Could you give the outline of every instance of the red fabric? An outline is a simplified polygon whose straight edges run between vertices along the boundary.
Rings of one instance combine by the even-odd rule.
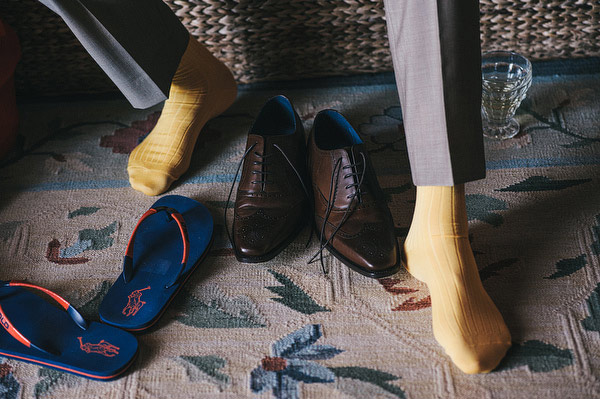
[[[134,238],[137,231],[142,222],[149,216],[154,214],[157,213],[157,209],[151,208],[147,211],[146,211],[138,221],[129,239],[128,244],[126,250],[126,256],[132,259],[133,259],[133,250]]]
[[[24,282],[14,280],[16,281],[10,281],[9,286],[12,287],[18,286],[21,287],[25,287],[35,289],[41,291],[52,298],[62,306],[65,311],[71,306],[69,302],[57,294],[45,288],[39,286]]]
[[[0,20],[0,159],[8,153],[15,141],[18,124],[18,114],[16,104],[14,84],[14,72],[21,55],[20,47],[16,33],[7,25]]]

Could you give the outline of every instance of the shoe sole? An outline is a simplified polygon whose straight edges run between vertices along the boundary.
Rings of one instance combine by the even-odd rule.
[[[391,275],[396,274],[400,269],[402,263],[400,258],[400,254],[398,245],[396,242],[397,256],[397,260],[395,265],[390,268],[378,271],[372,271],[366,270],[350,260],[344,256],[336,250],[329,244],[324,247],[336,258],[351,269],[366,277],[378,279],[379,278],[387,277]],[[317,237],[319,237],[320,242],[323,243],[323,241],[318,232],[316,232]]]

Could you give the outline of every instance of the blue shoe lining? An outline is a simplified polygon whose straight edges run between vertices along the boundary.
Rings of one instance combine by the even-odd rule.
[[[314,136],[316,144],[321,150],[333,150],[363,143],[356,131],[344,117],[338,112],[334,110],[324,110],[319,113],[315,119],[314,126]]]
[[[255,134],[263,136],[276,135],[286,135],[293,134],[296,130],[296,120],[294,111],[290,102],[286,97],[279,95],[268,100],[263,107],[250,130],[250,134]]]

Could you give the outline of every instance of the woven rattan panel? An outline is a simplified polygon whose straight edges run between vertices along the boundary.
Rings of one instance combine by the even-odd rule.
[[[382,0],[165,0],[192,34],[231,67],[237,80],[243,83],[262,81],[386,71],[391,70]],[[482,49],[511,49],[535,59],[600,56],[600,0],[481,0]],[[77,41],[62,20],[35,0],[0,0],[0,16],[18,31],[23,49],[23,56],[17,76],[17,90],[24,95],[109,91],[115,88]]]

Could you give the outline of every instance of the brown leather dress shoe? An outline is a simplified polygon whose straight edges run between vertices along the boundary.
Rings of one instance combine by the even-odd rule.
[[[303,125],[290,102],[285,96],[276,96],[267,101],[263,107],[249,133],[243,161],[243,167],[234,207],[233,237],[230,237],[236,258],[241,262],[254,263],[268,261],[281,252],[295,237],[307,223],[310,218],[308,185],[306,163],[306,148]]]
[[[312,182],[316,230],[322,245],[320,252],[325,248],[337,258],[352,269],[366,276],[376,278],[388,276],[397,272],[400,265],[399,249],[394,232],[393,222],[382,191],[379,185],[364,144],[356,132],[340,113],[332,110],[323,110],[317,115],[310,136],[308,145],[309,159],[308,165]]]

